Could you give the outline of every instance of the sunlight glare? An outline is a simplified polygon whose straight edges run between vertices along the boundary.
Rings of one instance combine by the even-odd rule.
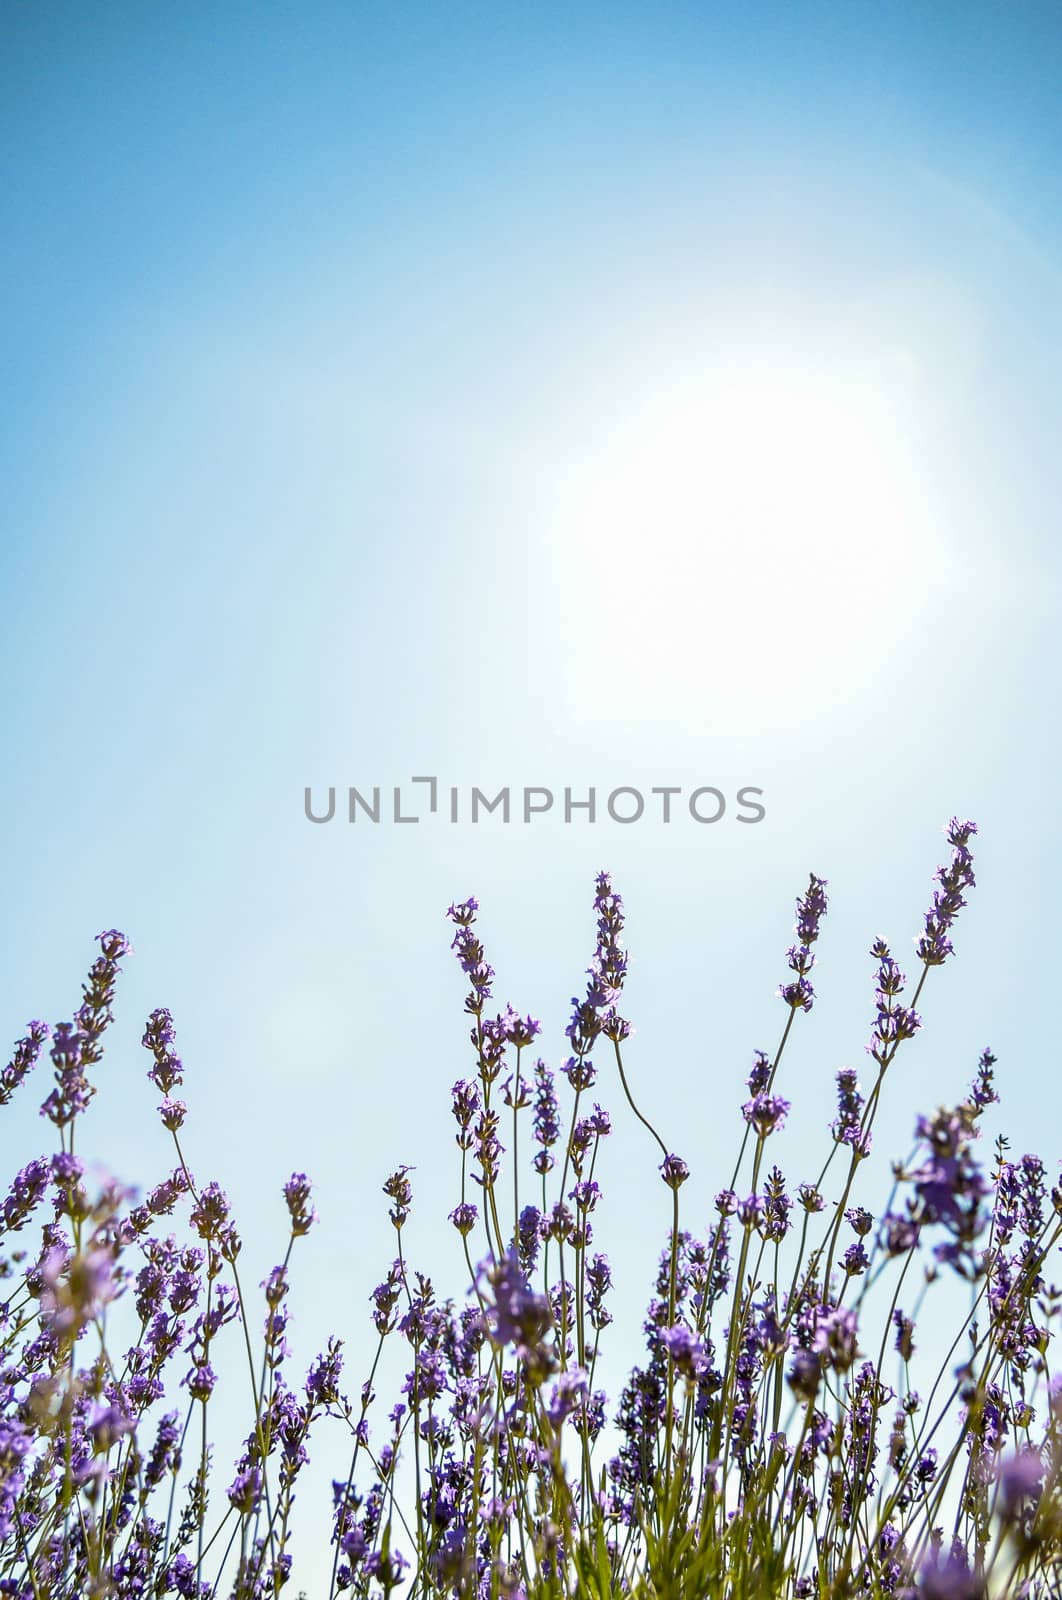
[[[616,641],[609,676],[627,706],[705,707],[709,719],[725,704],[728,715],[783,716],[786,703],[828,686],[835,704],[838,689],[887,659],[917,617],[911,600],[917,563],[922,584],[935,557],[909,459],[896,388],[867,368],[860,377],[745,365],[715,372],[708,381],[676,383],[607,430],[565,483],[558,525],[567,561],[578,569],[573,594],[583,605],[584,670],[600,673],[603,629]]]

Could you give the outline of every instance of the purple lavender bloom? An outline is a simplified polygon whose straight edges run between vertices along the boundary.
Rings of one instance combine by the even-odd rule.
[[[971,1569],[966,1553],[959,1547],[955,1547],[945,1557],[939,1549],[934,1549],[922,1564],[918,1574],[918,1586],[914,1593],[918,1600],[983,1600],[987,1592],[984,1581]]]
[[[534,1081],[535,1087],[533,1121],[534,1136],[540,1147],[535,1159],[535,1169],[541,1176],[551,1170],[554,1163],[551,1148],[559,1140],[561,1131],[558,1100],[555,1092],[553,1075],[542,1059],[535,1062]]]
[[[452,922],[459,926],[466,927],[471,925],[475,919],[475,915],[479,908],[479,903],[475,896],[471,896],[466,900],[459,903],[452,903],[449,907],[446,914]]]
[[[272,1268],[268,1276],[261,1284],[267,1304],[272,1310],[278,1307],[287,1294],[289,1287],[287,1279],[286,1268],[282,1265],[277,1265]]]
[[[660,1342],[679,1373],[689,1381],[694,1382],[701,1378],[708,1369],[709,1363],[707,1354],[702,1343],[687,1326],[679,1324],[663,1329],[660,1334]]]
[[[580,1092],[591,1088],[596,1080],[596,1069],[592,1061],[587,1057],[573,1057],[567,1059],[561,1069],[574,1092]]]
[[[747,1084],[750,1095],[754,1097],[765,1092],[771,1077],[771,1066],[770,1059],[766,1053],[761,1050],[756,1050],[754,1062],[747,1079]]]
[[[167,1097],[161,1103],[159,1107],[160,1118],[164,1127],[170,1132],[175,1133],[182,1127],[187,1113],[187,1106],[185,1102]]]
[[[886,1253],[892,1258],[908,1252],[917,1246],[920,1233],[919,1223],[912,1217],[886,1213],[882,1219],[881,1240]]]
[[[16,1044],[11,1061],[0,1073],[0,1105],[6,1105],[19,1085],[34,1067],[39,1058],[43,1044],[49,1038],[50,1030],[45,1023],[35,1020],[27,1024],[27,1035]]]
[[[230,1209],[228,1200],[216,1182],[212,1182],[201,1191],[198,1201],[191,1212],[190,1220],[202,1239],[208,1242],[220,1239],[228,1223]]]
[[[147,1075],[163,1094],[168,1097],[172,1089],[183,1080],[183,1064],[172,1048],[175,1041],[175,1032],[172,1016],[167,1008],[158,1008],[148,1018],[141,1044],[153,1054],[154,1062]]]
[[[848,1247],[843,1254],[842,1265],[845,1274],[850,1277],[860,1275],[865,1272],[869,1264],[869,1259],[861,1239]]]
[[[579,1118],[572,1131],[569,1149],[573,1164],[577,1173],[582,1171],[584,1158],[597,1134],[597,1127],[594,1118]]]
[[[217,1381],[217,1376],[208,1361],[202,1361],[194,1364],[181,1382],[188,1388],[191,1397],[206,1404],[212,1394]]]
[[[843,1067],[836,1074],[838,1101],[838,1114],[830,1126],[834,1141],[839,1144],[847,1144],[856,1154],[867,1155],[870,1147],[870,1134],[861,1132],[861,1127],[864,1104],[856,1072],[852,1067]]]
[[[155,1487],[175,1463],[181,1432],[179,1413],[174,1411],[162,1417],[159,1422],[155,1440],[145,1466],[145,1481],[149,1488]]]
[[[83,1327],[101,1314],[105,1306],[117,1297],[121,1286],[115,1275],[115,1253],[110,1249],[91,1245],[80,1254],[70,1255],[61,1247],[48,1250],[41,1267],[42,1289],[40,1303],[47,1325],[59,1340],[74,1338]]]
[[[673,1153],[666,1155],[660,1166],[661,1175],[665,1183],[675,1191],[689,1178],[689,1169],[685,1161]]]
[[[481,1094],[477,1084],[466,1080],[458,1080],[454,1085],[452,1091],[452,1110],[459,1129],[456,1139],[459,1147],[466,1151],[472,1148],[474,1139],[471,1128],[481,1108]]]
[[[811,1349],[823,1362],[839,1371],[844,1371],[852,1366],[858,1355],[856,1314],[852,1309],[843,1307],[822,1309],[816,1319]]]
[[[257,1509],[262,1493],[262,1476],[260,1470],[253,1466],[247,1466],[238,1472],[227,1492],[230,1503],[237,1511],[244,1515],[250,1515]]]
[[[523,1048],[530,1044],[541,1031],[541,1023],[530,1015],[523,1017],[513,1013],[508,1020],[506,1031],[507,1041],[519,1048]]]
[[[472,1231],[478,1219],[478,1209],[474,1204],[467,1202],[462,1202],[449,1213],[449,1219],[460,1234],[465,1237]]]
[[[480,1171],[473,1174],[474,1179],[485,1189],[490,1189],[496,1183],[499,1172],[502,1147],[497,1136],[498,1114],[492,1110],[483,1110],[478,1119],[475,1131],[475,1149]]]
[[[977,1074],[968,1097],[968,1103],[978,1116],[988,1105],[999,1102],[999,1095],[995,1088],[993,1070],[998,1058],[987,1047],[979,1058]]]
[[[1033,1154],[1025,1154],[1020,1161],[1020,1228],[1026,1239],[1030,1241],[1037,1239],[1042,1230],[1044,1222],[1044,1202],[1046,1194],[1046,1169],[1041,1159]]]
[[[790,1385],[798,1398],[809,1403],[815,1399],[822,1379],[822,1363],[817,1355],[810,1350],[798,1349],[794,1354],[787,1377]]]
[[[897,1352],[905,1362],[909,1362],[914,1354],[913,1336],[915,1327],[913,1320],[906,1316],[901,1308],[897,1308],[893,1313],[892,1320],[896,1330],[895,1348]]]
[[[778,994],[794,1011],[800,1010],[811,1011],[814,1000],[814,990],[812,985],[806,977],[802,976],[794,981],[779,987]]]
[[[518,1222],[516,1242],[521,1269],[528,1277],[535,1270],[542,1238],[542,1215],[534,1205],[527,1205],[521,1210]]]
[[[572,1237],[575,1225],[571,1211],[562,1201],[558,1201],[553,1206],[544,1221],[544,1231],[547,1238],[567,1243]]]
[[[305,1380],[305,1395],[310,1409],[337,1404],[340,1400],[339,1383],[343,1362],[341,1342],[334,1338],[330,1338],[325,1352],[316,1357]]]
[[[371,1298],[374,1304],[374,1323],[379,1333],[383,1335],[391,1331],[395,1324],[394,1311],[399,1299],[403,1278],[402,1263],[396,1259],[389,1271],[387,1278],[374,1289]]]
[[[15,1232],[23,1226],[46,1195],[51,1174],[51,1164],[46,1158],[38,1158],[22,1168],[13,1181],[10,1191],[4,1200],[2,1209],[5,1232]]]
[[[183,1170],[178,1169],[170,1178],[166,1179],[147,1195],[147,1208],[153,1216],[167,1215],[172,1211],[182,1193],[187,1192],[188,1180]]]
[[[408,1172],[413,1169],[406,1164],[393,1171],[382,1187],[384,1194],[394,1202],[388,1213],[395,1230],[400,1230],[408,1216],[412,1202],[412,1186],[407,1177]]]
[[[758,1226],[762,1237],[769,1242],[782,1242],[789,1230],[792,1201],[787,1193],[784,1176],[776,1165],[771,1171],[765,1183]]]
[[[786,1117],[790,1109],[790,1102],[778,1096],[759,1093],[743,1105],[742,1112],[744,1119],[753,1129],[760,1139],[766,1139],[770,1134],[784,1126]]]
[[[15,1526],[19,1499],[24,1485],[24,1462],[33,1449],[34,1442],[32,1434],[22,1421],[14,1416],[0,1417],[0,1543],[6,1543]]]
[[[601,1331],[612,1322],[612,1316],[605,1306],[605,1297],[612,1284],[612,1275],[610,1265],[606,1255],[598,1253],[588,1263],[586,1269],[586,1301],[591,1323],[595,1330]]]
[[[828,900],[825,892],[827,885],[825,880],[810,873],[808,889],[803,897],[797,901],[797,919],[795,930],[802,945],[809,946],[815,942],[819,935],[821,921],[828,909]]]
[[[87,1043],[86,1036],[77,1030],[72,1023],[60,1023],[54,1029],[50,1054],[55,1070],[56,1085],[41,1105],[41,1113],[61,1129],[66,1127],[85,1110],[95,1092],[85,1076],[83,1068],[88,1059],[85,1048]]]
[[[134,1431],[135,1422],[114,1405],[99,1405],[94,1408],[86,1429],[86,1434],[96,1452],[106,1454],[120,1439]]]
[[[629,1025],[618,1014],[615,1003],[621,995],[626,976],[629,958],[621,943],[624,921],[621,897],[613,892],[610,875],[601,871],[596,879],[594,905],[598,915],[598,934],[596,950],[588,969],[588,981],[585,999],[572,998],[573,1012],[566,1032],[578,1057],[586,1056],[599,1034],[603,1033],[618,1043],[629,1035]]]
[[[811,948],[818,938],[821,921],[827,910],[826,881],[811,873],[807,891],[797,902],[797,920],[795,926],[799,942],[787,951],[787,963],[794,975],[794,980],[780,987],[778,993],[794,1012],[799,1009],[810,1011],[814,1000],[814,990],[808,976],[816,960]]]
[[[1027,1446],[1001,1463],[998,1473],[998,1494],[997,1505],[1004,1522],[1013,1522],[1035,1510],[1043,1491],[1045,1474],[1044,1464],[1039,1452]]]
[[[446,914],[457,927],[451,946],[464,973],[468,979],[471,987],[465,1002],[465,1011],[477,1018],[481,1016],[486,1000],[490,998],[494,969],[486,962],[483,945],[473,931],[473,925],[480,905],[474,896],[470,896],[466,901],[452,904]],[[477,1034],[473,1032],[473,1042],[477,1041]]]
[[[102,1059],[102,1048],[99,1041],[112,1020],[111,1008],[121,961],[132,949],[124,935],[114,929],[108,929],[95,936],[102,951],[89,970],[86,982],[82,986],[82,1003],[75,1015],[74,1022],[81,1035],[81,1062],[83,1066],[94,1065]]]
[[[292,1235],[297,1237],[306,1235],[317,1218],[317,1213],[310,1205],[311,1184],[305,1173],[294,1172],[284,1186],[283,1192],[290,1219]]]
[[[926,966],[942,964],[953,951],[950,930],[958,913],[965,905],[964,891],[975,886],[969,841],[978,830],[973,822],[952,818],[947,830],[948,841],[954,849],[950,863],[937,869],[935,880],[940,887],[934,891],[932,903],[924,918],[924,933],[916,942],[917,953]]]
[[[919,1013],[899,1003],[897,997],[904,983],[903,976],[885,948],[887,953],[879,965],[875,1023],[870,1041],[865,1048],[874,1060],[885,1066],[891,1060],[899,1043],[914,1036],[921,1026],[922,1020]]]
[[[540,1381],[553,1368],[554,1358],[545,1341],[553,1322],[549,1301],[531,1290],[515,1256],[510,1254],[494,1264],[482,1266],[480,1270],[493,1294],[493,1302],[487,1309],[487,1331],[493,1343],[502,1348],[512,1346],[534,1381]]]
[[[550,1401],[545,1410],[555,1428],[559,1429],[566,1418],[583,1406],[588,1396],[588,1375],[582,1367],[574,1366],[561,1373],[553,1386]]]
[[[973,1158],[970,1147],[973,1128],[968,1109],[961,1107],[954,1110],[941,1109],[930,1118],[919,1117],[917,1131],[927,1150],[925,1163],[913,1174],[916,1192],[921,1203],[920,1222],[943,1225],[956,1245],[956,1253],[948,1251],[948,1257],[961,1266],[961,1257],[969,1255],[974,1242],[986,1225],[988,1217],[981,1203],[988,1190],[988,1184]]]
[[[596,1135],[600,1138],[606,1137],[611,1134],[612,1126],[610,1113],[595,1102],[593,1115],[590,1120]]]

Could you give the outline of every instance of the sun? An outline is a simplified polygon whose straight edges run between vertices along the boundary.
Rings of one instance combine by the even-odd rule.
[[[656,389],[601,431],[592,448],[571,466],[556,504],[556,526],[582,617],[572,648],[574,697],[602,678],[605,650],[612,699],[631,710],[667,707],[680,716],[697,705],[710,725],[754,716],[771,722],[815,695],[835,701],[879,669],[913,624],[936,552],[894,385],[882,383],[880,368],[857,373],[771,363],[731,362]]]

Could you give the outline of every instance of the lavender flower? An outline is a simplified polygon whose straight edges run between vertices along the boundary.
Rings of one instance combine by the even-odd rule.
[[[464,1240],[482,1225],[489,1257],[450,1298],[399,1252],[369,1300],[379,1340],[397,1334],[401,1399],[374,1412],[389,1360],[382,1349],[356,1405],[342,1394],[340,1341],[330,1338],[299,1386],[290,1386],[291,1245],[314,1222],[309,1179],[297,1171],[283,1188],[291,1234],[251,1313],[234,1266],[240,1245],[224,1190],[198,1186],[182,1160],[136,1203],[112,1181],[89,1193],[93,1161],[79,1126],[126,941],[108,933],[75,1016],[51,1036],[55,1084],[43,1111],[58,1129],[57,1148],[19,1171],[0,1208],[8,1254],[0,1256],[0,1595],[232,1595],[267,1600],[289,1581],[291,1511],[319,1416],[340,1420],[353,1452],[333,1485],[334,1580],[328,1593],[386,1600],[408,1568],[393,1539],[401,1522],[416,1545],[409,1581],[428,1600],[524,1600],[540,1591],[634,1593],[655,1581],[649,1538],[658,1540],[667,1579],[689,1587],[764,1582],[784,1600],[840,1591],[892,1600],[985,1600],[987,1575],[1002,1600],[1053,1594],[1062,1553],[1057,1481],[1062,1381],[1053,1371],[1062,1185],[1035,1154],[1013,1155],[1001,1138],[991,1174],[975,1158],[982,1111],[996,1099],[992,1052],[984,1051],[965,1101],[918,1119],[916,1155],[892,1169],[900,1193],[877,1223],[856,1189],[871,1120],[853,1069],[838,1072],[833,1138],[852,1158],[791,1193],[779,1166],[764,1173],[763,1141],[783,1125],[789,1105],[774,1094],[772,1058],[754,1053],[744,1114],[757,1136],[752,1178],[739,1160],[705,1238],[674,1227],[657,1267],[644,1324],[646,1352],[611,1406],[593,1382],[602,1331],[611,1324],[612,1269],[592,1237],[603,1207],[598,1160],[609,1112],[577,1101],[594,1085],[593,1042],[624,1037],[622,907],[605,874],[597,880],[598,948],[568,1030],[572,1053],[560,1071],[576,1097],[567,1151],[553,1073],[518,1066],[539,1025],[509,1008],[485,1016],[493,976],[476,933],[476,900],[450,906],[454,948],[466,978],[478,1080],[453,1087],[462,1198],[449,1217]],[[931,1243],[917,1307],[949,1263],[976,1285],[960,1365],[920,1392],[914,1386],[930,1346],[896,1298],[922,1239]],[[209,1453],[217,1397],[229,1384],[214,1340],[239,1319],[230,1355],[238,1379],[248,1349],[253,1409],[242,1450],[218,1495]],[[871,1048],[882,1069],[918,1024],[888,945],[875,940],[876,1014]],[[971,882],[967,825],[952,824],[954,861],[938,875],[928,966],[950,952],[949,927]],[[792,1011],[807,1008],[826,886],[814,876],[798,907],[788,996]],[[498,1193],[503,1106],[534,1108],[532,1205],[515,1166],[512,1210]],[[144,1034],[168,1127],[185,1121],[171,1017],[156,1010]],[[29,1069],[46,1031],[33,1023],[0,1085],[1,1104]],[[397,1167],[384,1185],[396,1231],[412,1208],[411,1167]],[[659,1171],[676,1195],[690,1173],[685,1160],[667,1153]],[[618,1441],[609,1463],[594,1451],[608,1426]],[[463,1199],[470,1172],[484,1193],[479,1207]],[[782,1252],[798,1202],[800,1242]],[[894,1396],[875,1359],[900,1370]]]
[[[543,1236],[543,1219],[539,1210],[533,1205],[527,1205],[520,1211],[517,1230],[517,1250],[521,1270],[529,1277],[537,1265],[539,1251]]]
[[[19,1085],[33,1068],[39,1058],[43,1044],[49,1036],[50,1030],[44,1022],[32,1021],[27,1026],[27,1035],[17,1043],[10,1063],[0,1073],[0,1106],[6,1105]]]
[[[754,1062],[748,1076],[747,1083],[750,1095],[754,1097],[764,1093],[767,1089],[771,1078],[771,1065],[770,1060],[766,1053],[758,1049],[755,1053]]]
[[[958,913],[965,905],[964,891],[975,886],[969,842],[978,830],[973,822],[952,818],[946,831],[953,853],[949,865],[938,868],[934,878],[940,887],[934,891],[931,905],[925,916],[924,932],[916,942],[917,953],[926,966],[941,965],[954,950],[949,934]]]
[[[541,1023],[529,1015],[525,1017],[512,1013],[507,1020],[506,1031],[506,1037],[508,1041],[519,1049],[528,1046],[541,1031]]]
[[[675,1191],[689,1178],[689,1166],[677,1155],[671,1153],[666,1155],[660,1166],[661,1175],[665,1183]]]
[[[609,873],[601,872],[596,879],[594,904],[598,917],[598,934],[596,950],[589,967],[585,999],[572,998],[573,1012],[566,1032],[578,1057],[586,1055],[592,1048],[596,1038],[602,1033],[619,1043],[628,1035],[629,1025],[617,1014],[616,1003],[621,995],[627,972],[629,958],[621,943],[624,921],[621,896],[614,893]]]
[[[961,1269],[966,1262],[968,1271],[976,1270],[971,1253],[974,1242],[987,1224],[988,1216],[981,1203],[988,1191],[988,1184],[972,1156],[971,1137],[974,1130],[968,1108],[960,1107],[955,1110],[940,1110],[931,1118],[918,1118],[917,1133],[925,1148],[926,1158],[912,1176],[920,1205],[920,1223],[942,1225],[950,1236],[950,1243],[937,1247],[938,1258],[949,1261]]]
[[[906,979],[892,956],[887,944],[879,938],[872,947],[871,953],[878,962],[877,983],[875,996],[876,1016],[871,1039],[866,1048],[876,1062],[884,1066],[891,1060],[899,1043],[915,1034],[921,1026],[921,1018],[916,1011],[899,1003]]]
[[[858,1354],[856,1314],[849,1308],[838,1307],[824,1309],[816,1319],[811,1349],[826,1364],[843,1373],[854,1364]]]
[[[3,1220],[5,1233],[18,1231],[35,1211],[47,1192],[51,1169],[50,1163],[42,1158],[29,1163],[17,1174],[3,1203]]]
[[[1004,1521],[1010,1523],[1034,1513],[1044,1488],[1045,1468],[1039,1452],[1031,1448],[1025,1448],[1001,1463],[998,1474],[998,1510]]]
[[[861,1128],[864,1105],[856,1072],[849,1067],[843,1067],[836,1074],[838,1101],[837,1117],[830,1126],[835,1143],[848,1145],[857,1156],[864,1156],[870,1152],[870,1135]]]
[[[403,1165],[390,1175],[383,1185],[383,1193],[392,1200],[393,1204],[388,1213],[391,1221],[396,1230],[400,1230],[408,1216],[412,1203],[412,1186],[409,1181],[407,1175],[411,1168]]]
[[[284,1186],[284,1196],[289,1215],[292,1235],[297,1237],[306,1235],[317,1218],[317,1213],[310,1205],[311,1184],[305,1174],[296,1172],[292,1174]]]
[[[183,1080],[183,1064],[172,1048],[175,1041],[175,1032],[172,1016],[168,1009],[162,1008],[152,1012],[148,1019],[142,1041],[143,1046],[152,1052],[154,1062],[147,1075],[165,1096],[169,1096],[173,1088]]]
[[[487,1314],[487,1328],[492,1342],[501,1347],[512,1346],[529,1371],[542,1376],[552,1369],[553,1359],[544,1341],[552,1325],[552,1316],[547,1299],[532,1292],[515,1256],[509,1255],[497,1263],[481,1267],[481,1274],[494,1296]]]
[[[960,1549],[953,1549],[945,1556],[938,1550],[932,1551],[919,1569],[917,1590],[913,1591],[918,1600],[984,1600],[987,1591],[983,1580],[971,1569],[967,1555]]]
[[[685,1325],[675,1325],[663,1330],[660,1335],[661,1343],[680,1374],[690,1382],[694,1382],[706,1373],[709,1363],[703,1344]]]
[[[793,1011],[811,1009],[814,1001],[814,989],[808,976],[816,961],[811,946],[818,940],[821,921],[827,910],[826,881],[811,873],[807,891],[797,902],[797,919],[795,927],[799,942],[787,951],[787,963],[795,976],[794,980],[781,986],[778,993]]]
[[[784,1126],[786,1117],[790,1109],[790,1102],[778,1096],[760,1093],[744,1104],[742,1110],[745,1121],[749,1124],[760,1139],[766,1139],[770,1134]]]
[[[999,1102],[999,1096],[995,1088],[993,1070],[998,1058],[987,1047],[979,1058],[977,1074],[969,1093],[967,1102],[975,1115],[979,1115],[988,1105]]]
[[[471,1130],[476,1117],[481,1108],[481,1094],[477,1084],[464,1080],[458,1080],[454,1085],[452,1091],[452,1109],[454,1117],[458,1124],[457,1144],[465,1152],[473,1147],[474,1140]]]
[[[462,1202],[449,1213],[449,1219],[460,1234],[465,1237],[472,1231],[478,1219],[478,1210],[475,1205],[467,1202]]]
[[[612,1285],[611,1267],[606,1256],[598,1252],[588,1263],[586,1269],[587,1291],[587,1308],[593,1328],[599,1332],[612,1322],[612,1315],[605,1305],[605,1298]]]
[[[533,1125],[535,1138],[540,1148],[535,1159],[535,1171],[544,1176],[552,1169],[554,1162],[551,1150],[560,1137],[559,1107],[554,1085],[554,1079],[545,1062],[540,1059],[535,1063],[534,1080],[535,1087]]]

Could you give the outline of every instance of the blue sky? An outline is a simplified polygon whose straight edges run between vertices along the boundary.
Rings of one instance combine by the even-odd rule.
[[[0,434],[4,495],[4,877],[11,932],[0,977],[0,1013],[13,1039],[29,1015],[68,1015],[98,927],[120,925],[134,941],[97,1115],[100,1155],[127,1179],[150,1182],[166,1157],[136,1041],[148,1010],[170,1004],[187,1066],[195,1169],[225,1174],[265,1271],[280,1181],[300,1164],[317,1178],[323,1226],[304,1251],[300,1352],[338,1325],[361,1365],[366,1295],[390,1254],[378,1184],[397,1160],[416,1162],[423,1255],[459,1275],[441,1219],[454,1200],[447,1088],[470,1065],[443,909],[475,891],[500,997],[543,1017],[550,1060],[592,944],[592,875],[608,864],[629,907],[633,1072],[692,1165],[690,1220],[705,1219],[730,1154],[750,1051],[774,1041],[793,900],[811,868],[831,881],[817,1007],[795,1041],[784,1164],[796,1180],[817,1158],[836,1066],[863,1060],[876,933],[910,950],[953,811],[980,821],[979,885],[879,1124],[882,1154],[905,1151],[916,1109],[962,1092],[983,1043],[996,1045],[1005,1100],[995,1124],[1041,1152],[1062,1108],[1052,1050],[1057,859],[1062,108],[1062,17],[1055,5],[805,5],[8,7],[0,24],[4,357]],[[303,786],[399,784],[417,772],[462,787],[762,786],[769,814],[760,826],[638,823],[311,827],[302,816]],[[622,1125],[605,1171],[603,1228],[633,1309],[658,1242],[648,1150]],[[29,1092],[5,1149],[41,1137]]]

